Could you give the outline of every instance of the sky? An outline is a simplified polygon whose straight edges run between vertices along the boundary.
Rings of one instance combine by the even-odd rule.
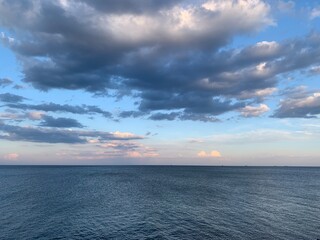
[[[106,164],[207,165],[320,166],[320,1],[244,0],[116,0],[0,0],[0,164],[57,164],[102,165]]]

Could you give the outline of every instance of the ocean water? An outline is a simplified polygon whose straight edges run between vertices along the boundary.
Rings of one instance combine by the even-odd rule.
[[[252,167],[189,167],[167,166],[94,166],[90,167],[52,166],[1,166],[0,171],[0,239],[142,239],[241,239],[245,240],[254,239],[308,239],[312,240],[320,239],[320,168]]]

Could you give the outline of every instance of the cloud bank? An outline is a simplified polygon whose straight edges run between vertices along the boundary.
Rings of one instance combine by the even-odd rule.
[[[22,126],[16,126],[7,124],[0,122],[0,139],[3,139],[11,141],[26,141],[30,142],[53,143],[59,143],[80,144],[87,143],[91,141],[103,142],[115,140],[123,141],[143,139],[143,137],[135,135],[131,133],[113,132],[92,131],[88,130],[73,130],[67,129],[55,128],[32,127]],[[60,125],[61,120],[59,120]]]
[[[89,1],[85,0],[73,1],[0,0],[0,26],[17,33],[14,37],[1,33],[1,41],[14,52],[22,63],[23,80],[38,89],[46,91],[52,89],[84,90],[96,94],[105,94],[119,97],[126,95],[136,99],[137,109],[121,113],[119,117],[139,117],[148,115],[149,120],[188,120],[215,121],[216,116],[232,111],[238,111],[253,102],[261,102],[274,92],[279,81],[279,75],[320,64],[320,35],[315,31],[304,38],[287,40],[282,42],[262,41],[245,47],[233,49],[225,47],[237,36],[247,36],[275,24],[271,14],[271,7],[265,2],[260,0],[208,1],[138,1],[130,2],[122,0],[114,2],[97,0]],[[294,7],[292,2],[279,2],[279,8],[285,9]],[[110,114],[101,110],[88,108],[84,111],[99,112],[109,118]],[[24,107],[45,111],[41,106],[25,106]],[[314,18],[317,14],[317,7],[311,12]]]

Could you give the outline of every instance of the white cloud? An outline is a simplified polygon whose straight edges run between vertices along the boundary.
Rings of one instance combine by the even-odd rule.
[[[271,109],[265,104],[259,104],[261,105],[254,107],[256,106],[247,106],[239,110],[242,116],[247,117],[257,117],[269,111]]]
[[[29,119],[34,120],[38,120],[42,119],[45,114],[44,112],[36,111],[31,111],[33,112],[28,112],[27,115]]]
[[[312,19],[320,17],[320,6],[313,8],[310,14],[310,18]]]
[[[192,42],[192,38],[200,39],[209,35],[214,39],[219,39],[222,35],[255,31],[264,26],[273,24],[273,20],[269,17],[270,7],[262,1],[258,0],[249,0],[225,1],[219,0],[217,1],[208,1],[201,5],[194,4],[186,6],[181,5],[177,5],[172,8],[159,11],[158,13],[152,15],[127,13],[121,14],[110,14],[97,17],[96,21],[97,25],[107,34],[111,33],[116,40],[125,43],[133,43],[158,41],[173,42]],[[162,38],[158,38],[159,33],[161,33]]]
[[[207,157],[207,153],[204,151],[199,151],[197,154],[198,157]]]
[[[14,38],[10,37],[9,37],[3,32],[1,32],[0,35],[0,41],[2,41],[5,45],[9,45],[10,47],[10,45],[14,44],[15,40]]]
[[[266,89],[262,89],[251,91],[248,90],[244,91],[241,92],[238,97],[240,99],[258,98],[262,98],[262,99],[267,96],[272,94],[277,91],[277,88],[264,88]]]
[[[232,1],[218,0],[212,1],[214,0],[209,0],[202,5],[204,9],[217,13],[223,13],[221,18],[226,18],[230,17],[236,19],[243,16],[243,24],[250,25],[255,21],[257,23],[269,24],[273,24],[273,22],[267,15],[270,9],[270,7],[262,1],[258,0],[242,0]]]
[[[214,150],[208,153],[204,151],[199,151],[197,154],[198,157],[202,158],[209,157],[218,158],[222,157],[221,153],[218,151]]]
[[[279,43],[278,43],[274,41],[263,41],[256,43],[252,48],[252,49],[256,56],[271,56],[279,52],[280,47]]]
[[[140,152],[136,151],[131,151],[127,153],[128,157],[133,158],[141,158],[143,156]]]
[[[116,138],[123,138],[128,139],[138,137],[134,134],[129,132],[121,132],[117,131],[112,133]]]

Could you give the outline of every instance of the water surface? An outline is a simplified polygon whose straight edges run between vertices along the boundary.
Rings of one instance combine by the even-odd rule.
[[[1,166],[0,171],[0,239],[172,239],[284,239],[320,239],[320,168],[250,167],[197,167],[151,166],[96,166],[92,167],[50,166]]]

